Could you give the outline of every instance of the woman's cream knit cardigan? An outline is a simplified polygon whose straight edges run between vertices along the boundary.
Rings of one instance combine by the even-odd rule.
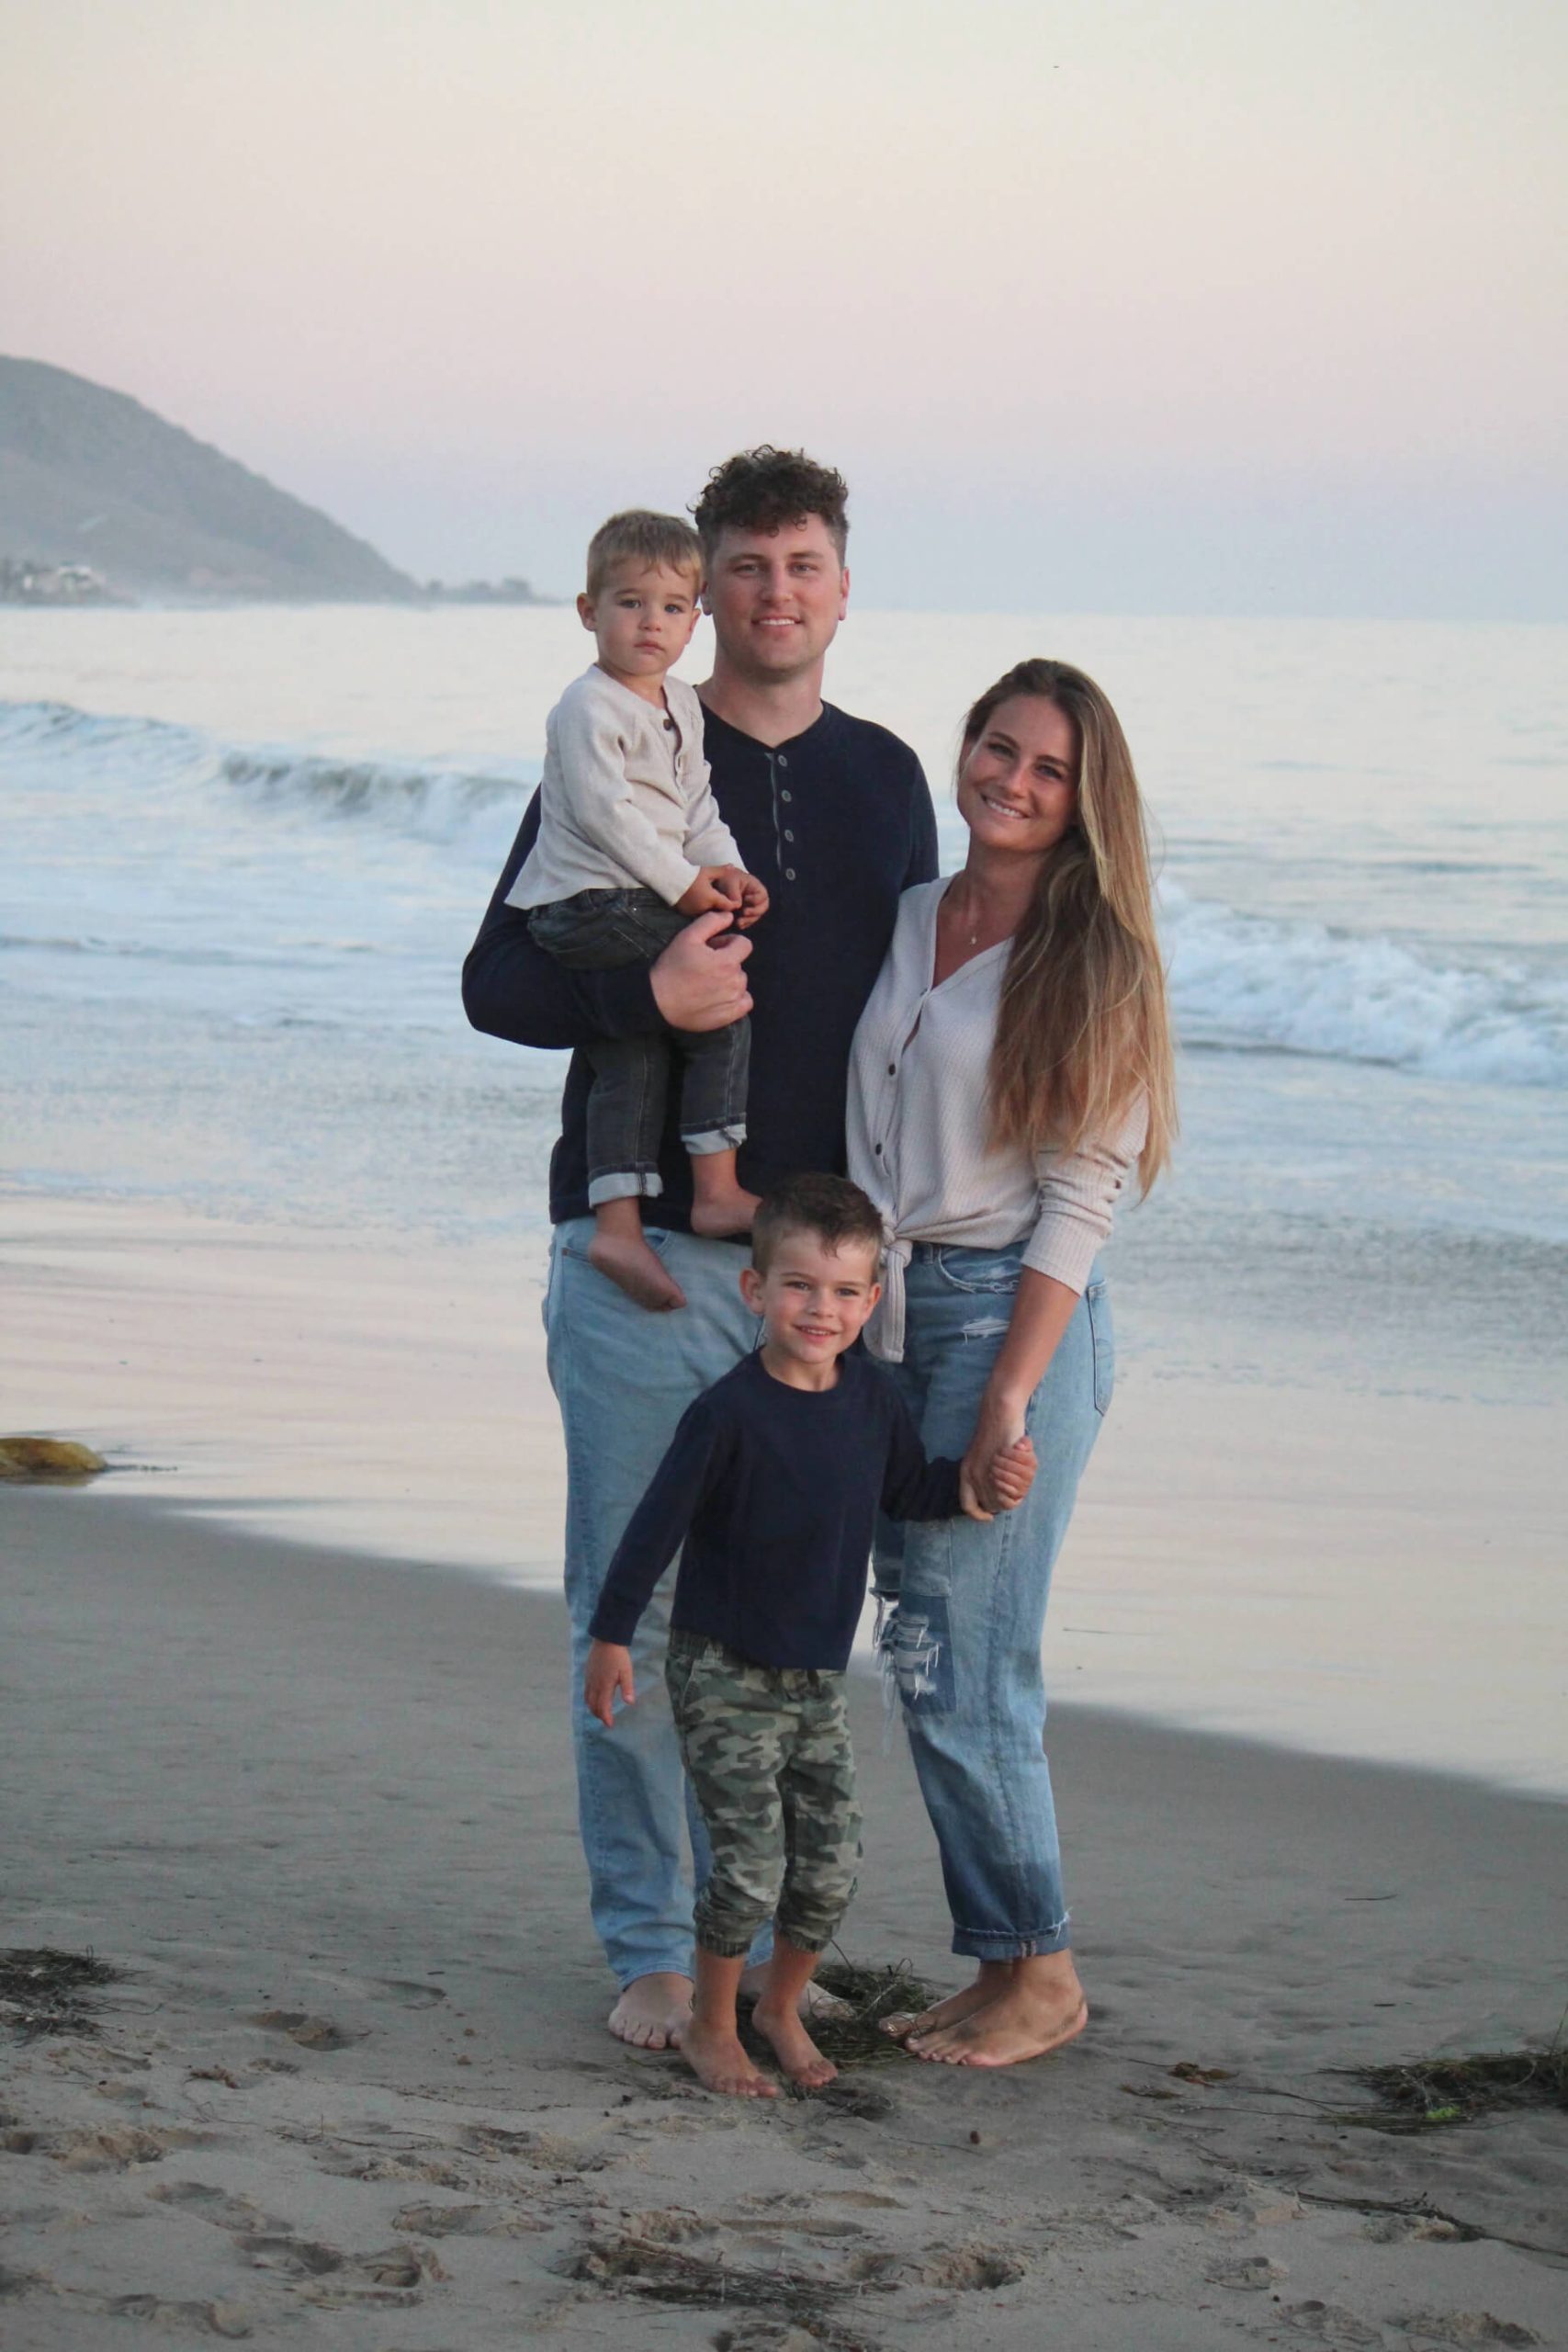
[[[1081,1293],[1147,1133],[1147,1101],[1140,1095],[1116,1135],[1090,1140],[1073,1152],[988,1148],[987,1074],[1010,941],[984,951],[933,989],[937,912],[948,878],[905,892],[889,951],[859,1023],[852,1051],[848,1111],[849,1173],[870,1196],[883,1218],[886,1249],[884,1297],[866,1336],[874,1355],[901,1362],[904,1343],[904,1272],[916,1241],[995,1250],[1023,1241],[1023,1263]]]

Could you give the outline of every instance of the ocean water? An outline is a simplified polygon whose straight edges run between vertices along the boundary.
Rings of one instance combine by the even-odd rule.
[[[834,649],[829,692],[914,741],[934,783],[949,865],[962,854],[948,778],[965,702],[1021,653],[1049,649],[1092,670],[1122,711],[1162,840],[1161,910],[1184,1056],[1185,1136],[1175,1178],[1127,1220],[1116,1247],[1128,1340],[1173,1371],[1242,1356],[1268,1377],[1271,1333],[1291,1329],[1291,1376],[1497,1398],[1561,1394],[1568,1262],[1568,633],[1559,628],[855,614]],[[260,1221],[429,1229],[457,1238],[541,1225],[559,1066],[468,1031],[457,997],[459,963],[538,770],[546,709],[590,649],[570,610],[8,613],[0,628],[0,967],[8,1049],[0,1064],[4,1182],[27,1190],[164,1199]],[[705,673],[701,635],[682,669]]]

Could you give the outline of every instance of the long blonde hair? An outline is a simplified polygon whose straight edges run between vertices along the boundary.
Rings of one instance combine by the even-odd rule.
[[[1172,1047],[1163,971],[1153,910],[1148,842],[1144,811],[1129,749],[1115,713],[1101,690],[1077,668],[1036,658],[1017,664],[975,702],[964,724],[961,766],[1002,704],[1021,695],[1049,701],[1073,722],[1077,742],[1077,799],[1075,821],[1045,862],[1029,909],[1015,933],[1004,978],[989,1075],[993,1146],[1074,1148],[1121,1125],[1140,1091],[1148,1097],[1148,1130],[1138,1165],[1141,1189],[1145,1193],[1168,1160],[1177,1128]]]

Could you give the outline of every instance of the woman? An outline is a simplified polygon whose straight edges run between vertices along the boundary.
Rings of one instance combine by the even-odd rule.
[[[1102,692],[1077,670],[1043,660],[1021,662],[976,703],[964,724],[956,796],[971,838],[962,873],[905,893],[888,955],[854,1039],[849,1114],[850,1171],[878,1204],[889,1238],[886,1295],[867,1339],[898,1378],[930,1453],[963,1454],[966,1479],[987,1503],[995,1455],[1028,1430],[1041,1466],[1026,1505],[993,1520],[908,1528],[878,1555],[878,1586],[897,1597],[880,1643],[902,1702],[922,1792],[938,1838],[957,1951],[979,1962],[974,1984],[918,2018],[891,2021],[923,2059],[999,2066],[1044,2053],[1081,2031],[1088,2010],[1073,1962],[1047,1762],[1041,1646],[1050,1574],[1112,1384],[1109,1303],[1094,1261],[1118,1195],[1135,1168],[1145,1191],[1166,1159],[1175,1124],[1170,1045],[1139,793],[1123,734]]]

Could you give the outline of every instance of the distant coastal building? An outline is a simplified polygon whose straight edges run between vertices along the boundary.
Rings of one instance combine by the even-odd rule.
[[[115,596],[104,574],[82,563],[52,564],[30,558],[0,557],[0,603],[31,605],[75,605],[127,601]]]
[[[546,605],[559,601],[536,594],[527,579],[508,575],[499,582],[473,581],[460,584],[450,584],[433,580],[427,583],[425,594],[431,601],[444,603],[495,605]]]

